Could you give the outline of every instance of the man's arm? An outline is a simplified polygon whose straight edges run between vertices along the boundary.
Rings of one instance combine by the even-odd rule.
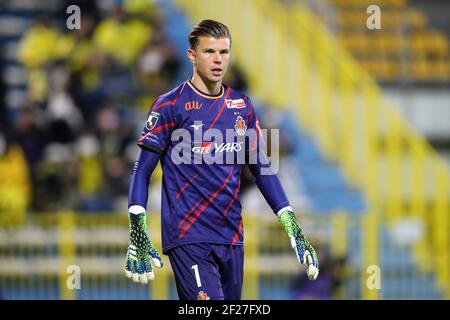
[[[298,260],[307,267],[306,271],[309,279],[314,280],[318,277],[319,265],[315,251],[303,234],[302,230],[299,226],[285,193],[277,176],[273,170],[262,147],[264,143],[260,129],[259,122],[251,100],[250,98],[246,97],[244,99],[249,108],[248,119],[248,127],[255,130],[249,131],[250,138],[247,156],[249,168],[259,189],[267,202],[278,217],[280,222],[284,227],[291,241],[291,244],[296,253]]]
[[[129,195],[129,209],[130,239],[124,266],[126,275],[135,282],[148,283],[148,280],[153,280],[154,276],[151,260],[156,267],[161,268],[163,264],[159,253],[153,245],[147,232],[146,217],[146,209],[148,197],[148,186],[151,175],[157,164],[160,159],[161,154],[144,150],[140,150],[133,169],[130,180]]]
[[[304,235],[302,230],[299,225],[277,175],[270,169],[270,165],[264,151],[259,151],[259,155],[253,154],[254,164],[248,164],[249,168],[254,178],[256,184],[274,213],[278,216],[280,222],[284,227],[291,241],[291,245],[295,251],[298,259],[301,263],[306,265],[306,269],[307,275],[310,280],[315,280],[319,272],[319,263],[314,249]],[[262,172],[267,173],[271,174],[262,174]],[[264,168],[267,170],[262,170]]]
[[[131,174],[128,198],[128,203],[129,207],[136,206],[140,206],[144,208],[144,212],[147,205],[148,197],[148,187],[151,175],[156,167],[160,159],[161,155],[158,153],[143,149],[140,149]]]

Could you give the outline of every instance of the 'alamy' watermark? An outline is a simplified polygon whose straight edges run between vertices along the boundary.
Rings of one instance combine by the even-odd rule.
[[[77,290],[81,289],[81,270],[79,266],[77,265],[69,265],[66,270],[66,274],[72,274],[67,278],[66,283],[67,288],[71,290]]]
[[[366,274],[368,275],[366,281],[366,285],[369,290],[380,290],[381,288],[381,270],[379,266],[377,265],[369,265],[366,270]]]
[[[172,162],[176,165],[185,164],[236,164],[240,165],[249,164],[258,164],[261,175],[272,175],[277,173],[279,169],[279,129],[248,129],[240,131],[231,129],[226,129],[225,135],[220,129],[213,128],[203,131],[201,125],[193,123],[197,128],[193,134],[188,130],[183,128],[172,131],[171,140],[174,145],[170,154]],[[152,139],[152,134],[148,133],[145,138]],[[265,143],[270,134],[270,145]]]
[[[81,29],[81,10],[79,6],[75,5],[71,5],[67,7],[66,12],[66,13],[71,15],[66,19],[66,25],[69,30],[80,29]]]
[[[379,6],[377,5],[370,5],[369,7],[368,5],[366,12],[371,15],[368,17],[366,21],[366,25],[369,30],[380,29],[381,29],[381,10]]]

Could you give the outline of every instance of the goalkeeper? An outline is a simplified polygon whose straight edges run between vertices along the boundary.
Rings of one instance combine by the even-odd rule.
[[[308,278],[315,281],[319,272],[319,264],[315,251],[301,229],[278,178],[271,168],[261,147],[262,140],[258,120],[250,98],[223,84],[222,79],[227,70],[231,51],[231,36],[227,27],[219,22],[206,19],[193,27],[189,37],[190,48],[186,53],[193,66],[193,74],[191,78],[155,100],[148,113],[147,121],[137,144],[141,148],[130,180],[129,201],[130,240],[125,261],[125,272],[134,282],[146,283],[155,277],[153,266],[162,267],[163,263],[147,232],[146,217],[149,179],[157,163],[161,162],[163,175],[161,205],[162,251],[168,256],[173,271],[179,299],[220,299],[233,300],[241,298],[244,257],[244,237],[240,198],[240,187],[242,166],[247,164],[259,189],[286,231],[299,262],[305,265]],[[224,139],[230,131],[234,134],[231,143]],[[214,155],[216,162],[198,161]],[[222,134],[222,143],[217,143],[218,133]],[[178,159],[182,145],[183,161]],[[244,153],[246,161],[238,161]],[[207,134],[211,128],[216,131],[212,134]],[[202,135],[202,129],[208,130]]]

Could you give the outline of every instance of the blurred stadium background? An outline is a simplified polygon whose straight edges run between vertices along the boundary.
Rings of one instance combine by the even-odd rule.
[[[442,0],[320,0],[316,1],[270,0],[152,0],[43,1],[5,0],[0,1],[1,82],[0,87],[0,298],[5,299],[177,299],[168,259],[165,268],[156,271],[156,280],[149,286],[139,286],[126,279],[121,269],[128,240],[127,201],[128,179],[137,151],[135,142],[152,99],[189,76],[192,69],[185,56],[190,25],[205,18],[219,19],[230,27],[233,38],[233,65],[225,82],[253,96],[263,128],[280,128],[280,177],[305,230],[317,248],[322,270],[317,282],[308,282],[289,245],[287,237],[247,174],[241,193],[245,212],[246,249],[244,299],[450,299],[449,235],[450,89],[450,2]],[[151,180],[149,227],[153,240],[161,248],[159,223],[160,169]],[[381,8],[381,30],[366,28],[367,7],[374,4]],[[68,6],[74,4],[81,8],[81,30],[67,30]],[[81,267],[81,290],[71,290],[67,287],[72,265]],[[379,266],[381,280],[379,289],[370,289],[375,270],[369,266]]]

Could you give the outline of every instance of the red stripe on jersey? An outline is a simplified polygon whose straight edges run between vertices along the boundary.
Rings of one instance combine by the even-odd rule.
[[[170,123],[163,125],[156,128],[150,131],[142,137],[139,139],[139,143],[143,142],[147,137],[147,136],[151,134],[155,134],[161,131],[172,128],[176,126],[176,123]]]
[[[190,210],[188,213],[186,213],[182,220],[179,222],[178,227],[181,228],[182,226],[189,217],[192,212],[197,208],[199,204],[203,201],[207,202],[207,201],[203,196]]]
[[[166,124],[165,124],[154,129],[150,131],[151,133],[155,134],[161,131],[175,127],[176,127],[176,123],[172,123],[174,122]]]
[[[215,119],[209,128],[210,130],[213,127],[218,120],[222,114],[226,105],[225,101],[229,98],[230,90],[230,88],[228,88],[226,92],[225,98],[221,108],[218,115],[217,115]]]
[[[174,105],[180,96],[184,89],[185,85],[186,84],[184,84],[180,91],[174,99],[170,101],[165,102],[155,107],[156,108],[150,111],[156,111],[160,109],[165,106],[172,105]],[[160,98],[159,96],[154,102],[153,104]],[[153,108],[153,105],[152,106]]]
[[[228,212],[237,198],[238,193],[239,193],[241,181],[239,181],[233,197],[230,203],[226,209],[225,209],[223,213],[216,221],[216,223],[224,219],[226,216]]]
[[[214,200],[217,196],[226,186],[233,173],[234,169],[234,165],[230,173],[227,177],[223,184],[219,187],[203,205],[198,209],[196,213],[184,227],[179,236],[179,239],[181,239],[197,219],[204,211]]]
[[[215,99],[209,108],[208,111],[208,113],[217,101],[219,99]]]
[[[178,192],[176,196],[176,199],[178,199],[186,188],[201,174],[198,174],[196,175],[189,180]]]
[[[249,122],[251,122],[253,117],[253,107],[251,102],[250,100],[249,107],[250,109],[248,113],[249,118]],[[247,97],[244,97],[245,101],[246,103],[247,101]]]
[[[175,97],[172,101],[168,101],[161,104],[155,107],[152,111],[156,111],[160,109],[165,106],[172,105],[174,105],[176,102],[179,96]]]
[[[241,235],[243,227],[243,221],[241,216],[241,220],[239,225],[238,230],[235,235],[232,241],[232,245],[234,245],[238,242],[239,238],[240,234]]]

